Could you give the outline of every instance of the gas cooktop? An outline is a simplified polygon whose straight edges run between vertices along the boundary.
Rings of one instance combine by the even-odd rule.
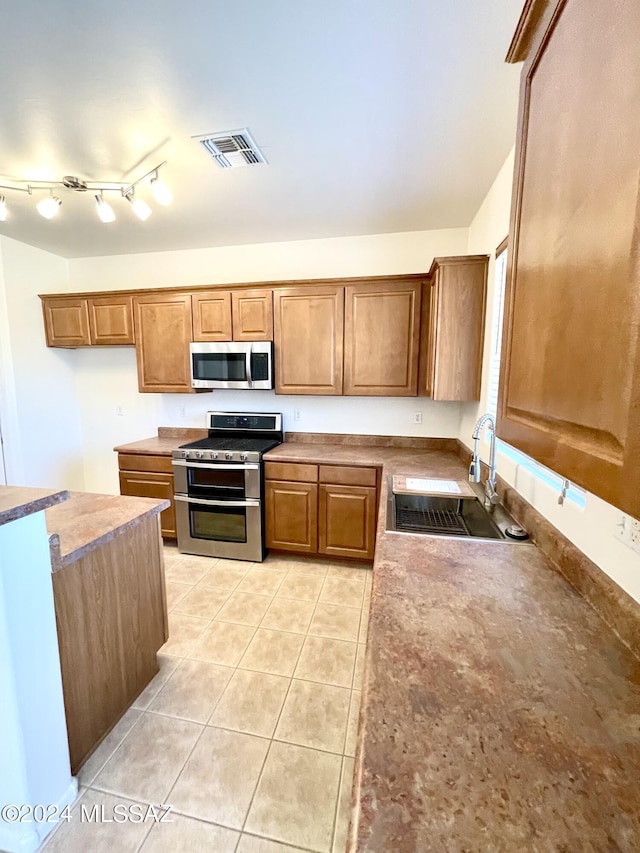
[[[199,461],[228,462],[260,462],[262,454],[282,443],[284,436],[281,428],[282,422],[282,414],[233,413],[207,412],[207,424],[209,428],[209,437],[183,445],[172,453],[173,458]]]

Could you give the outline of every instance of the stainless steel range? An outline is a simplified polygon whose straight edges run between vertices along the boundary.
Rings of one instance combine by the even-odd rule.
[[[283,441],[282,414],[275,414],[207,412],[208,438],[184,445],[172,452],[174,476],[178,550],[184,553],[261,562],[266,555],[264,540],[264,483],[262,455]]]

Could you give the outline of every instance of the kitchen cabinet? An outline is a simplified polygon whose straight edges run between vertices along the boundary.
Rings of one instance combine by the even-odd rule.
[[[192,318],[191,293],[166,291],[134,297],[134,314],[139,391],[146,392],[195,393],[191,386],[189,345],[192,334]]]
[[[377,495],[377,473],[375,468],[271,462],[265,461],[266,547],[278,550],[364,560],[373,560],[375,541]]]
[[[274,316],[275,384],[277,394],[342,395],[343,385],[344,287],[337,285],[321,286],[300,286],[274,290]]]
[[[193,341],[273,341],[273,324],[272,289],[246,289],[235,291],[215,290],[192,294],[193,326]]]
[[[528,2],[509,52],[508,61],[523,61],[507,280],[497,435],[540,462],[635,517],[640,519],[640,270],[638,157],[640,150],[640,124],[637,119],[640,90],[640,6],[635,2],[611,4],[605,0],[542,3]]]
[[[420,314],[422,282],[413,280],[404,283],[377,281],[346,285],[345,292],[344,368],[344,394],[364,396],[417,396],[420,332]]]
[[[162,512],[160,517],[162,537],[172,539],[176,538],[176,529],[173,470],[171,457],[165,456],[142,454],[128,454],[118,453],[120,489],[120,494],[149,498],[166,499],[171,502],[171,506]]]
[[[131,295],[113,293],[92,297],[42,297],[47,347],[78,347],[102,345],[134,345],[134,337]]]
[[[422,332],[419,387],[421,395],[444,401],[480,400],[486,302],[488,255],[435,258],[431,269],[429,280],[424,286],[422,305]]]

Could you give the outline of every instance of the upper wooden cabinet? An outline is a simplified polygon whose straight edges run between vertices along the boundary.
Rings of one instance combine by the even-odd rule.
[[[275,387],[278,394],[341,395],[343,385],[343,352],[344,288],[336,285],[322,286],[306,286],[276,289],[274,295]]]
[[[54,347],[78,347],[90,345],[89,318],[87,299],[70,297],[57,297],[53,298],[43,298],[43,308],[47,346]]]
[[[135,343],[134,332],[132,297],[127,295],[110,294],[103,297],[94,297],[88,299],[90,338],[91,345],[131,345]]]
[[[349,285],[345,289],[344,374],[344,394],[366,396],[417,396],[421,293],[422,281],[413,281],[404,283],[377,281]]]
[[[420,393],[435,400],[450,401],[480,400],[486,300],[488,255],[438,258],[434,260],[423,298],[422,336],[420,374]]]
[[[232,341],[232,320],[231,295],[230,291],[215,291],[195,293],[191,296],[193,316],[193,341]]]
[[[191,293],[169,292],[137,296],[134,299],[134,314],[139,390],[145,392],[194,393],[191,386],[189,346],[192,333]]]
[[[64,297],[42,297],[47,347],[77,347],[99,345],[134,345],[134,335],[132,305],[132,297],[126,294],[108,293],[103,296],[80,298],[76,296]]]
[[[257,289],[255,290],[242,290],[232,291],[232,315],[233,341],[273,341],[273,289]]]
[[[606,0],[528,2],[508,56],[511,61],[525,60],[522,76],[508,267],[497,435],[547,466],[632,515],[640,519],[640,199],[639,174],[640,152],[640,49],[640,5],[636,2],[611,3]]]

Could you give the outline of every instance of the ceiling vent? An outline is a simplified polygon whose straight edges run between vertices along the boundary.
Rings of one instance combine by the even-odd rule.
[[[228,168],[265,163],[267,162],[264,156],[257,146],[247,128],[238,130],[228,131],[195,137],[214,159],[220,168]]]

